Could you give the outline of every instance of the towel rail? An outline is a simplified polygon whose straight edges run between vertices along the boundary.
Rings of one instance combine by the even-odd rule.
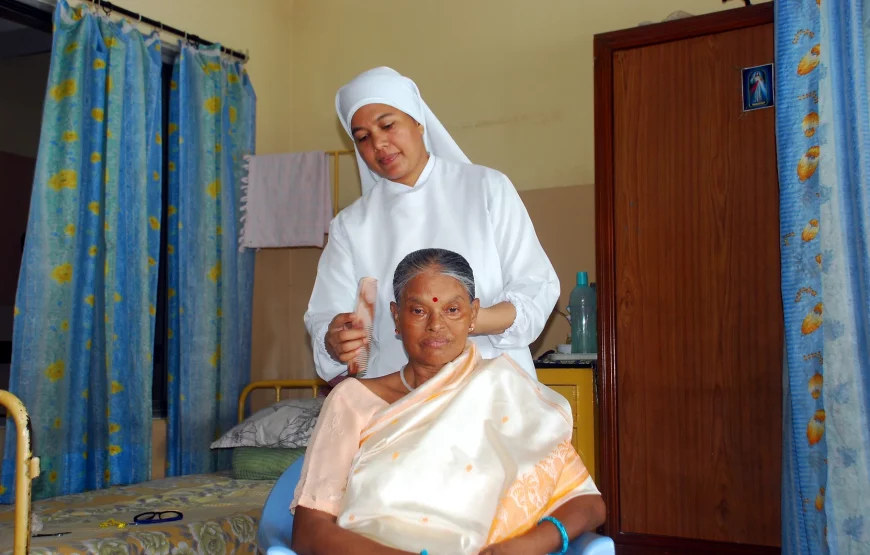
[[[332,193],[333,209],[333,218],[337,215],[338,211],[339,197],[339,168],[340,156],[345,155],[354,154],[356,150],[351,149],[347,150],[339,150],[325,151],[327,155],[331,156],[333,159],[333,189]]]

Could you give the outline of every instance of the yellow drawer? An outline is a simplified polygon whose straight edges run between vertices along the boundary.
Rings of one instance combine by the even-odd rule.
[[[572,414],[576,423],[576,418],[578,414],[579,388],[575,385],[567,385],[560,383],[555,383],[551,384],[540,380],[549,387],[567,399],[570,405]]]
[[[549,368],[537,370],[538,380],[567,399],[570,405],[574,422],[574,427],[572,441],[593,479],[597,481],[596,464],[597,424],[594,388],[594,370],[590,368]]]

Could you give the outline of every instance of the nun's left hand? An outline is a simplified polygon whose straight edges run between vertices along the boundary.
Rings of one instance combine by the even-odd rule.
[[[474,335],[497,335],[506,331],[515,321],[517,314],[516,309],[512,303],[504,301],[490,307],[480,308],[474,323]]]

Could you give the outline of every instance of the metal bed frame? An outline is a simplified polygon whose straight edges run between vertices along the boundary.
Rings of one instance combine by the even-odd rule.
[[[33,455],[30,418],[25,407],[18,397],[8,391],[0,390],[0,405],[6,407],[7,413],[15,423],[17,435],[15,485],[14,538],[12,551],[14,555],[27,555],[30,551],[32,499],[31,500],[32,481],[40,475],[39,458]],[[281,401],[281,390],[310,389],[313,397],[317,397],[321,389],[329,387],[327,383],[318,379],[306,380],[271,380],[252,382],[241,393],[238,404],[238,421],[242,422],[245,417],[245,408],[250,393],[256,390],[270,389],[275,391],[275,401]]]

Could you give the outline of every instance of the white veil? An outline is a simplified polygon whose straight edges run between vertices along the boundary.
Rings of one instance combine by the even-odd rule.
[[[424,127],[424,142],[428,152],[435,156],[461,163],[471,163],[441,123],[423,100],[415,83],[410,79],[387,67],[379,67],[367,71],[359,75],[339,90],[336,95],[336,112],[347,134],[353,138],[349,123],[356,111],[363,106],[376,103],[388,105],[405,112]],[[363,195],[367,193],[381,177],[370,170],[355,147]]]

